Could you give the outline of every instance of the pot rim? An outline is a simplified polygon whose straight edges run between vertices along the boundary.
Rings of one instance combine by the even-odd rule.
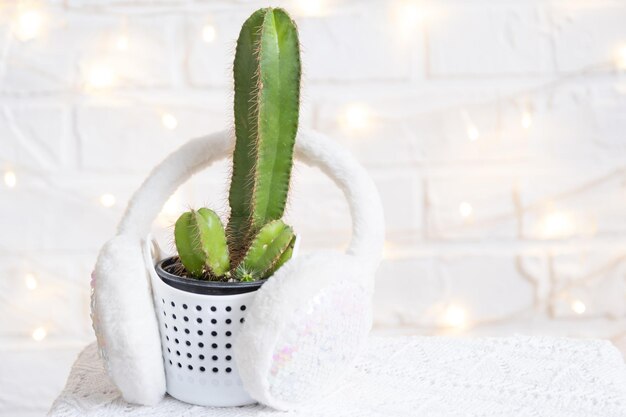
[[[198,280],[177,275],[168,272],[165,268],[176,262],[179,258],[176,256],[172,256],[159,261],[155,266],[156,272],[162,282],[174,288],[191,293],[199,294],[223,296],[240,294],[252,292],[258,290],[266,281],[266,279],[249,282],[230,282],[208,281]]]

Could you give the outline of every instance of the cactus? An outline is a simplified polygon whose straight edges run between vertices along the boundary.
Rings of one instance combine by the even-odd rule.
[[[237,44],[234,66],[235,95],[234,104],[236,142],[233,157],[233,167],[229,198],[231,211],[226,234],[218,216],[211,210],[204,208],[182,214],[175,226],[175,241],[181,262],[190,276],[201,279],[252,281],[269,277],[292,256],[295,239],[294,231],[280,220],[284,212],[293,162],[293,151],[298,125],[301,68],[298,35],[295,24],[284,10],[277,8],[265,8],[257,11],[248,18],[242,27]]]
[[[235,96],[234,105],[236,144],[233,157],[233,170],[229,196],[231,211],[227,229],[229,248],[234,259],[239,260],[258,231],[269,221],[280,219],[284,211],[293,161],[293,149],[298,125],[300,80],[301,73],[298,34],[295,24],[283,9],[265,8],[257,11],[243,24],[237,44],[234,66]]]
[[[235,278],[242,280],[242,277],[249,275],[255,280],[267,278],[287,260],[290,258],[295,238],[292,228],[288,226],[281,220],[276,220],[264,225],[256,236],[241,263],[239,268],[235,270]]]
[[[201,278],[205,272],[212,276],[219,277],[224,275],[230,270],[230,262],[227,242],[223,226],[220,219],[215,212],[206,208],[202,208],[196,211],[192,210],[181,215],[175,225],[175,241],[180,259],[188,273],[194,277]]]

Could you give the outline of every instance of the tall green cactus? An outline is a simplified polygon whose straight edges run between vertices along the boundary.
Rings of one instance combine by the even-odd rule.
[[[234,259],[241,259],[255,234],[269,221],[280,219],[284,211],[293,161],[293,150],[298,124],[301,67],[298,34],[295,24],[283,9],[266,8],[256,11],[244,24],[238,38],[234,67],[235,94],[234,107],[236,142],[233,159],[233,172],[229,195],[231,213],[227,229],[229,248]]]
[[[175,241],[181,262],[191,277],[202,279],[252,281],[267,278],[292,257],[295,240],[294,231],[280,220],[284,212],[293,161],[293,150],[298,126],[300,83],[301,72],[298,34],[295,24],[283,9],[265,8],[257,11],[244,23],[238,40],[234,65],[235,97],[234,104],[236,143],[233,158],[233,170],[229,196],[231,211],[226,234],[218,216],[209,209],[192,210],[181,215],[175,225]]]

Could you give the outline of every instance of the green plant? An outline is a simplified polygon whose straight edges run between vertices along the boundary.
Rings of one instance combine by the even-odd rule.
[[[298,126],[300,79],[301,72],[298,33],[295,24],[286,12],[279,8],[264,8],[253,13],[243,25],[237,43],[234,67],[234,108],[236,141],[233,157],[233,168],[229,193],[230,215],[226,232],[215,212],[205,208],[184,213],[178,220],[175,227],[175,241],[181,262],[190,276],[203,279],[233,280],[248,281],[267,278],[291,257],[295,240],[294,231],[281,221],[286,203],[293,160],[293,150]]]

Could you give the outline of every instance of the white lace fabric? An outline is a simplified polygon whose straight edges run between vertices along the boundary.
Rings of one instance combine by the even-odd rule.
[[[144,417],[150,416],[221,417],[275,416],[288,417],[347,417],[380,416],[459,417],[626,417],[626,366],[619,351],[607,341],[522,337],[457,339],[430,337],[371,338],[353,370],[330,396],[299,411],[280,412],[258,405],[229,408],[208,408],[188,405],[167,397],[156,407],[133,406],[125,402],[107,376],[94,344],[89,345],[79,356],[73,367],[65,389],[53,404],[49,413],[50,417],[107,416]]]

